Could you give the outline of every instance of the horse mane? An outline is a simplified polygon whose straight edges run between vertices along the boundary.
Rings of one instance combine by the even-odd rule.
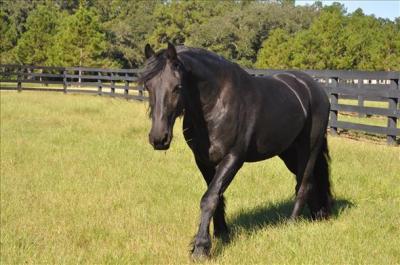
[[[136,80],[140,83],[143,83],[151,79],[163,70],[166,64],[167,59],[164,53],[166,49],[161,49],[163,50],[158,51],[155,55],[146,60],[144,67],[142,71],[139,76],[138,80]]]
[[[163,71],[167,61],[167,57],[165,53],[166,49],[163,49],[158,51],[155,55],[146,60],[144,67],[140,74],[138,78],[138,83],[143,83],[151,79],[159,73]],[[218,55],[205,49],[188,47],[181,45],[183,46],[176,46],[176,50],[178,54],[190,53],[192,57],[202,58],[206,57],[224,63],[230,64],[232,65],[233,63]],[[185,65],[185,62],[180,58],[183,64]]]

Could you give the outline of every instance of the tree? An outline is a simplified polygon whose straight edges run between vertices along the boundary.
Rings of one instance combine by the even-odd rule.
[[[49,55],[51,65],[70,66],[101,66],[105,67],[110,66],[119,66],[108,59],[106,54],[108,46],[105,34],[102,29],[97,15],[91,10],[83,6],[80,6],[76,13],[65,18],[54,38],[54,46]]]
[[[361,9],[347,15],[344,7],[338,4],[322,8],[319,16],[313,22],[309,28],[301,30],[291,36],[280,30],[274,31],[264,43],[258,55],[257,67],[278,68],[319,69],[343,69],[374,70],[400,70],[400,30],[399,23],[364,15]]]
[[[290,65],[294,68],[307,69],[336,69],[338,62],[340,59],[344,50],[344,45],[340,40],[345,24],[345,10],[343,6],[339,4],[335,4],[322,10],[318,18],[314,20],[310,28],[298,33],[293,40],[293,59]]]
[[[396,38],[398,42],[400,33],[394,26],[394,23],[389,20],[376,19],[374,16],[365,16],[360,8],[348,17],[347,24],[342,35],[340,37],[346,48],[343,54],[342,61],[342,64],[338,67],[348,69],[373,70],[388,70],[399,69],[400,54],[399,50],[396,46]]]
[[[48,60],[49,49],[52,47],[52,39],[56,31],[62,17],[62,13],[53,6],[51,5],[40,5],[30,13],[25,25],[26,30],[19,39],[13,54],[16,61],[20,64],[28,64],[45,65]]]
[[[25,23],[28,16],[30,12],[34,9],[37,4],[37,1],[29,0],[24,1],[1,1],[0,16],[0,51],[1,63],[15,63],[15,61],[12,52],[13,48],[17,45],[18,40],[25,30]]]
[[[109,29],[108,34],[108,39],[111,45],[111,55],[113,59],[117,60],[125,67],[133,68],[138,67],[143,63],[144,58],[143,51],[149,36],[154,29],[155,23],[153,14],[155,9],[161,2],[151,1],[128,1],[121,3],[117,9],[121,11],[114,18],[104,23],[104,27]]]
[[[267,40],[263,44],[257,57],[257,62],[255,63],[255,67],[258,68],[283,69],[287,69],[290,64],[291,59],[292,55],[292,51],[290,47],[290,42],[293,38],[289,33],[289,32],[283,29],[274,29],[271,33]]]
[[[193,0],[184,1],[174,0],[127,1],[123,0],[19,0],[17,1],[2,1],[0,12],[0,54],[2,63],[15,63],[74,66],[75,65],[136,68],[143,64],[143,50],[146,43],[152,44],[155,49],[165,48],[165,41],[197,47],[202,47],[215,52],[246,67],[323,69],[400,70],[400,17],[393,21],[367,16],[359,9],[349,15],[340,3],[324,7],[320,1],[310,6],[295,6],[293,0],[260,1],[256,0],[237,0],[215,1]]]
[[[234,1],[223,1],[217,2],[198,0],[193,0],[191,1],[165,1],[164,3],[157,6],[154,12],[155,26],[154,31],[149,36],[148,40],[157,49],[163,47],[165,42],[170,41],[176,44],[188,44],[190,43],[189,39],[195,29],[202,26],[207,20],[220,14],[224,11],[224,7],[231,5]]]
[[[376,69],[388,71],[400,71],[400,16],[393,22],[386,20],[383,23],[382,30],[379,32],[384,35],[381,39],[382,40],[379,47],[379,53],[377,53],[382,55],[373,56],[372,60],[376,66]]]
[[[274,31],[264,43],[258,55],[257,65],[260,66],[275,68],[319,69],[336,69],[337,61],[343,51],[343,44],[339,41],[344,25],[344,15],[345,11],[342,5],[334,5],[323,9],[317,18],[315,18],[309,28],[303,29],[293,33],[290,37],[289,33],[280,30]]]
[[[18,37],[18,34],[16,30],[16,27],[12,25],[13,22],[11,21],[9,17],[3,9],[0,9],[0,17],[1,21],[0,26],[0,53],[1,63],[12,63],[12,59],[10,58],[11,56],[9,52],[14,46],[17,41]]]
[[[195,28],[188,40],[195,45],[205,47],[241,64],[250,67],[255,63],[259,49],[261,48],[263,42],[269,35],[271,31],[277,28],[282,28],[289,32],[296,32],[301,29],[306,28],[311,24],[313,18],[316,14],[313,7],[296,7],[291,5],[254,1],[242,6],[235,4],[227,11],[218,16],[210,18],[206,23]]]

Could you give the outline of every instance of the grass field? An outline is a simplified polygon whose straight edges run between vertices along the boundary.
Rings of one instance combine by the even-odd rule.
[[[174,139],[170,151],[156,153],[146,141],[150,122],[147,118],[147,105],[143,103],[91,96],[27,92],[1,92],[1,260],[2,264],[189,264],[188,246],[197,228],[199,212],[199,201],[206,187],[181,134],[181,121],[177,122]],[[228,222],[232,230],[231,240],[227,243],[213,239],[212,259],[205,263],[216,264],[400,264],[400,148],[335,137],[329,138],[332,160],[332,182],[337,200],[334,217],[327,221],[311,222],[305,213],[304,219],[294,223],[287,222],[286,218],[291,211],[295,181],[279,159],[245,165],[226,192]]]
[[[373,115],[372,115],[368,117],[359,117],[357,113],[352,113],[340,112],[338,115],[338,120],[341,121],[345,121],[355,123],[370,125],[385,127],[386,127],[388,122],[388,118],[383,116]],[[364,106],[367,107],[383,108],[387,109],[389,107],[389,103],[388,102],[376,101],[366,101],[368,100],[364,101]],[[339,99],[339,104],[350,105],[358,105],[358,100],[344,99]],[[400,122],[397,123],[397,128],[400,128]]]

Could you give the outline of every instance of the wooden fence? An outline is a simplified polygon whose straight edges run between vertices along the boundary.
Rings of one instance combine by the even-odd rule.
[[[107,69],[79,67],[47,67],[37,66],[15,65],[0,65],[0,72],[1,90],[36,91],[45,91],[69,93],[77,93],[106,95],[114,97],[122,97],[128,99],[145,100],[144,91],[142,87],[136,84],[139,71],[138,69]]]
[[[342,130],[354,130],[374,134],[386,135],[388,144],[397,144],[400,130],[397,126],[397,122],[400,116],[399,104],[400,92],[400,86],[399,82],[400,72],[380,72],[317,70],[305,71],[323,85],[330,98],[331,104],[329,128],[331,133],[335,135]],[[135,83],[139,73],[139,69],[105,69],[78,67],[49,67],[14,65],[0,65],[0,79],[1,83],[0,90],[11,90],[50,91],[68,93],[88,93],[129,99],[146,100],[147,98],[142,87]],[[384,117],[387,121],[386,126],[369,125],[339,120],[338,115],[342,113],[354,113],[361,117],[367,117],[373,115]],[[254,76],[264,76],[282,72],[277,70],[267,70],[245,69]],[[387,107],[364,106],[364,101],[383,102]],[[341,99],[356,99],[358,104],[348,104]]]

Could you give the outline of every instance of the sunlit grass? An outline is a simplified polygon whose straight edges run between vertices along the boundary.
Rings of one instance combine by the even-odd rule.
[[[1,92],[1,264],[189,264],[188,246],[197,228],[199,211],[199,201],[206,187],[181,134],[181,121],[177,121],[172,148],[166,152],[154,152],[146,140],[150,122],[147,118],[147,107],[145,103],[90,96],[29,92]],[[400,262],[400,212],[397,207],[400,203],[400,148],[341,138],[329,138],[332,160],[332,178],[334,191],[338,201],[333,219],[322,222],[312,222],[306,219],[295,223],[288,223],[285,219],[291,209],[295,181],[278,158],[258,163],[245,165],[226,192],[228,222],[232,229],[232,239],[228,244],[213,239],[213,258],[207,263],[218,264],[395,264]]]
[[[366,107],[372,107],[383,108],[387,108],[389,107],[389,103],[388,102],[380,101],[374,101],[364,100],[364,102],[363,106]],[[340,98],[338,101],[339,104],[350,105],[358,105],[358,100],[356,99],[344,99]]]
[[[387,127],[387,122],[388,122],[386,117],[378,116],[362,117],[358,117],[357,114],[338,113],[338,120],[340,121],[344,121],[348,122],[355,123],[370,125],[383,127]],[[399,129],[400,123],[396,125]],[[386,135],[382,135],[383,138]]]
[[[361,116],[357,113],[353,113],[339,112],[338,117],[338,121],[343,121],[362,124],[369,125],[384,127],[387,127],[388,122],[388,118],[384,116],[375,115]],[[365,100],[363,107],[369,107],[382,108],[387,109],[390,103],[382,101],[371,101]],[[346,99],[339,99],[339,104],[347,105],[351,105],[358,106],[358,100]],[[400,122],[397,122],[397,128],[400,128]],[[386,137],[385,135],[382,135],[382,139]]]

